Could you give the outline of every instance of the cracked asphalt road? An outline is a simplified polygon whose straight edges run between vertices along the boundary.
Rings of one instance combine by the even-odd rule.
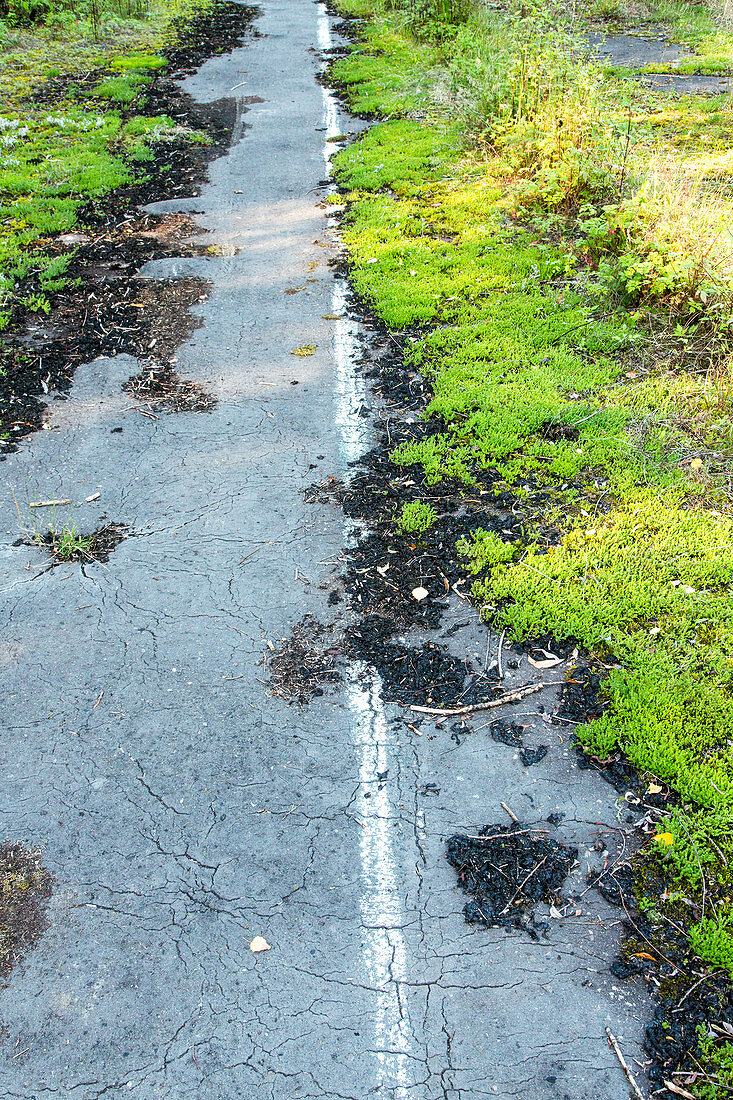
[[[198,275],[214,280],[211,297],[196,308],[204,323],[178,352],[178,372],[208,387],[220,400],[212,413],[140,416],[120,387],[139,367],[130,358],[100,359],[79,370],[69,400],[49,404],[48,430],[31,437],[3,464],[0,675],[3,703],[1,835],[38,846],[57,883],[47,933],[0,993],[0,1095],[10,1098],[133,1096],[137,1098],[427,1100],[520,1097],[530,1100],[623,1100],[629,1088],[604,1036],[610,1026],[629,1060],[637,1056],[647,1003],[633,985],[616,986],[606,967],[620,936],[619,915],[590,892],[579,916],[552,923],[546,939],[468,926],[443,843],[457,829],[502,819],[501,799],[528,821],[565,811],[557,836],[581,846],[580,878],[599,825],[618,827],[614,792],[597,778],[574,770],[567,746],[533,703],[521,712],[552,740],[547,760],[530,770],[479,731],[458,744],[426,725],[417,736],[380,702],[379,685],[357,668],[340,689],[300,710],[268,696],[261,662],[267,641],[284,637],[306,612],[328,618],[327,596],[349,533],[335,507],[303,503],[303,485],[345,471],[369,431],[357,413],[366,391],[353,369],[356,324],[323,319],[344,304],[344,292],[327,265],[336,241],[321,203],[329,135],[359,128],[316,81],[321,52],[335,41],[324,7],[309,0],[265,0],[255,42],[207,64],[183,86],[202,103],[239,94],[240,125],[230,154],[214,163],[200,197],[156,205],[155,210],[192,211],[222,256],[159,261],[144,270],[149,276]],[[109,518],[134,532],[104,564],[47,567],[42,551],[14,544],[20,527],[11,488],[26,518],[25,501],[70,496],[75,502],[70,518],[87,529]],[[486,633],[475,623],[450,637],[452,647],[484,651]],[[256,956],[248,949],[254,935],[265,935],[272,950]],[[305,343],[317,347],[309,359],[289,354]]]

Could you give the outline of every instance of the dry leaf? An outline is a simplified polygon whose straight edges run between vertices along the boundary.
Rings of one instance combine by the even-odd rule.
[[[562,662],[562,659],[558,657],[554,657],[541,660],[536,660],[531,657],[528,657],[528,662],[534,667],[541,670],[551,668]]]
[[[557,919],[561,919],[563,916],[562,912],[553,905],[550,905],[550,917]]]
[[[250,943],[250,950],[254,953],[258,953],[270,950],[272,949],[263,936],[256,936]]]
[[[427,598],[429,594],[427,590],[422,587],[417,587],[413,589],[411,594],[414,599],[419,602]]]
[[[388,563],[382,566],[377,566],[376,569],[377,573],[384,576],[390,567]]]
[[[290,354],[300,357],[308,357],[313,355],[317,347],[313,345],[303,345],[292,350]]]
[[[656,794],[661,793],[663,789],[662,785],[652,782],[648,785],[647,793],[652,794]]]
[[[641,952],[634,953],[631,957],[635,958],[639,958],[646,959],[652,961],[656,961],[655,957],[650,954],[646,952],[641,951]]]

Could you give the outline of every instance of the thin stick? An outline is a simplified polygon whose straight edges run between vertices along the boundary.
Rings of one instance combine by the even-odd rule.
[[[671,1092],[688,1100],[696,1100],[696,1098],[688,1091],[670,1080],[664,1080],[665,1087]]]
[[[521,830],[515,830],[509,833],[496,833],[488,835],[484,837],[476,835],[466,834],[468,838],[478,842],[487,842],[499,838],[503,839],[507,837],[513,837],[519,835],[528,834],[533,832],[533,828],[526,828]],[[516,819],[514,816],[502,802],[502,807],[511,815],[516,823]],[[539,829],[538,832],[543,833]],[[542,835],[548,835],[546,833]]]
[[[623,1056],[616,1039],[608,1027],[605,1028],[609,1044],[616,1055],[637,1100],[645,1100],[644,1096],[636,1082]]]
[[[504,802],[500,802],[501,806],[512,820],[514,823],[518,823],[518,818],[514,814]]]
[[[479,703],[453,709],[445,709],[431,708],[413,705],[409,707],[411,711],[444,717],[451,716],[458,716],[471,713],[475,711],[484,711],[517,701],[550,685],[542,684],[535,684],[526,686],[504,695],[492,701]]]
[[[510,900],[502,910],[500,915],[507,913],[510,907],[514,902],[526,883],[540,868],[547,860],[548,856],[546,855],[527,875],[519,886]]]
[[[60,506],[71,505],[72,503],[71,499],[53,499],[51,500],[31,502],[28,505],[29,508],[40,508]]]
[[[18,503],[17,499],[13,490],[11,488],[11,491],[15,504],[18,515],[21,528],[23,528],[23,522],[22,517]]]
[[[239,560],[237,564],[240,565],[242,564],[261,550],[262,549],[261,545],[254,550],[243,557],[243,558]]]
[[[505,628],[502,633],[499,642],[497,659],[498,663],[498,671],[499,679],[503,679],[504,675],[502,663],[502,653],[503,645],[507,632],[507,628]]]

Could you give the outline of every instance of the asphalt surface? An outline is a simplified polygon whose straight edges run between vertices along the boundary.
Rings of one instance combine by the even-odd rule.
[[[565,812],[555,836],[580,846],[579,890],[600,831],[614,854],[621,810],[611,787],[575,768],[565,733],[530,699],[516,709],[551,751],[541,764],[525,769],[512,749],[493,743],[480,723],[459,743],[429,723],[410,731],[365,668],[347,670],[344,686],[300,709],[268,695],[263,657],[307,612],[332,620],[327,600],[352,532],[335,506],[303,502],[303,486],[347,471],[370,438],[360,407],[371,399],[355,368],[359,326],[346,315],[344,289],[327,266],[337,242],[322,203],[330,136],[359,128],[316,81],[322,51],[334,43],[324,6],[305,0],[265,0],[256,41],[205,66],[183,86],[203,103],[240,95],[241,124],[230,153],[214,163],[200,197],[155,208],[192,211],[223,255],[149,264],[147,275],[201,275],[214,281],[211,296],[196,309],[204,323],[179,351],[177,369],[218,395],[213,412],[142,416],[120,387],[139,367],[130,358],[100,359],[79,370],[68,402],[50,401],[47,425],[2,465],[0,697],[3,701],[1,835],[42,850],[56,882],[48,931],[0,993],[0,1096],[11,1098],[130,1096],[135,1098],[426,1100],[521,1097],[525,1100],[626,1100],[629,1087],[605,1037],[610,1026],[633,1068],[649,1003],[632,985],[615,983],[606,968],[620,937],[620,916],[590,890],[573,916],[553,920],[545,937],[467,925],[443,842],[452,832],[506,819],[500,800],[529,822]],[[105,519],[127,524],[132,534],[105,563],[48,567],[42,550],[14,543],[34,522],[29,501],[69,497],[76,503],[55,516],[89,530]],[[486,632],[460,604],[444,622],[471,621],[449,637],[454,651],[485,653]],[[251,952],[253,937],[264,936],[271,950]],[[298,359],[292,349],[315,344],[314,355]]]

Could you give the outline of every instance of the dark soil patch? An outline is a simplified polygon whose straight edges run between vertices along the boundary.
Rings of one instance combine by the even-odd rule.
[[[136,274],[147,261],[183,253],[206,254],[206,248],[181,243],[181,237],[195,229],[185,215],[149,215],[141,208],[152,202],[198,194],[211,161],[226,152],[246,110],[238,100],[228,99],[201,106],[181,91],[167,74],[157,74],[145,91],[145,101],[125,109],[125,116],[168,114],[176,123],[206,135],[207,145],[179,139],[152,147],[152,160],[141,167],[138,181],[90,202],[79,212],[80,232],[42,241],[39,246],[52,253],[74,251],[66,287],[54,296],[49,316],[40,318],[17,305],[0,350],[0,456],[14,450],[20,437],[41,427],[49,393],[61,400],[70,387],[76,367],[97,357],[125,353],[162,362],[199,323],[186,317],[195,280],[143,280]],[[170,63],[178,73],[189,72],[207,58],[242,44],[257,10],[226,1],[178,28],[178,41],[168,51]],[[42,91],[40,102],[50,102],[49,95],[68,95],[74,80],[86,81],[87,76],[59,79],[59,85]],[[42,290],[29,275],[19,293],[24,298]],[[205,293],[206,282],[200,280],[200,295]],[[172,285],[181,282],[180,292]]]
[[[493,741],[513,747],[520,748],[519,758],[524,767],[529,767],[543,760],[549,750],[547,745],[540,745],[534,748],[525,747],[523,739],[523,727],[506,718],[501,718],[492,722],[489,727],[489,733]]]
[[[339,662],[342,652],[339,633],[334,627],[323,624],[310,615],[306,615],[294,628],[287,639],[282,639],[272,654],[265,657],[265,665],[270,671],[269,688],[271,694],[283,699],[289,703],[296,702],[304,704],[325,693],[321,685],[338,682],[341,677]]]
[[[489,729],[489,734],[494,741],[513,747],[521,747],[523,744],[523,728],[508,719],[502,718],[491,722]]]
[[[450,656],[435,643],[428,642],[418,647],[410,647],[384,638],[384,623],[379,617],[365,616],[346,631],[346,649],[351,657],[368,662],[381,677],[383,697],[406,705],[418,705],[444,707],[465,705],[485,698],[489,689],[485,675],[473,675],[471,662]]]
[[[138,356],[142,358],[146,354],[159,361],[169,359],[179,345],[203,324],[202,320],[189,312],[190,307],[205,300],[212,284],[207,280],[189,276],[171,279],[141,280],[136,298],[132,305],[139,313],[139,322],[132,342],[138,346]]]
[[[465,921],[524,929],[536,939],[538,926],[531,915],[534,908],[540,902],[563,904],[557,894],[577,859],[577,850],[519,824],[505,825],[496,824],[482,827],[476,836],[457,835],[449,838],[446,846],[447,858],[457,872],[459,884],[471,897],[464,909]]]
[[[57,564],[71,562],[107,562],[111,554],[120,542],[130,536],[127,526],[111,523],[103,526],[88,534],[71,529],[50,530],[29,540],[24,540],[26,545],[43,546],[49,550]]]
[[[182,17],[173,24],[174,42],[164,50],[169,63],[172,76],[179,77],[193,73],[205,59],[231,52],[242,44],[245,32],[254,37],[259,34],[250,24],[260,14],[257,6],[247,6],[228,0],[217,0],[208,10],[190,17]]]
[[[162,407],[174,412],[201,412],[210,411],[216,404],[216,398],[206,392],[204,388],[195,382],[182,380],[170,364],[149,366],[133,377],[123,386],[123,390],[131,395],[133,399],[149,406]]]
[[[5,842],[0,847],[0,980],[7,978],[12,968],[36,944],[47,927],[45,910],[52,891],[52,879],[42,865],[40,851],[28,851],[22,845]]]

